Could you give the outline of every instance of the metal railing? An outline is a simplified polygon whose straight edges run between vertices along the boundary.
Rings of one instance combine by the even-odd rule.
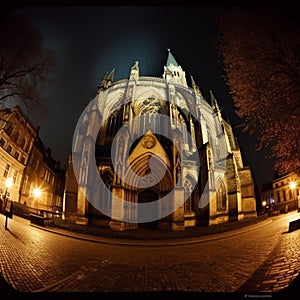
[[[298,208],[298,204],[296,199],[294,199],[292,200],[286,201],[274,204],[274,210],[277,210],[281,212],[279,213],[284,213],[292,210],[296,210]]]

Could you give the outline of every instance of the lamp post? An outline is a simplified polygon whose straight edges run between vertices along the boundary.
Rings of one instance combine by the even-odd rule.
[[[8,216],[6,212],[7,200],[7,196],[8,188],[12,187],[13,183],[13,179],[11,178],[7,178],[5,182],[6,190],[5,189],[4,200],[4,212],[6,217],[5,222],[5,230],[9,229],[7,227]]]
[[[297,200],[295,196],[295,193],[297,185],[295,181],[291,181],[289,185],[290,188],[292,192],[292,196],[293,200]],[[297,204],[298,208],[298,213],[299,211],[299,199]]]
[[[4,197],[4,201],[6,200],[8,188],[10,188],[13,184],[13,179],[11,178],[7,178],[5,182],[6,189],[5,192]]]
[[[41,194],[41,189],[39,188],[35,188],[33,191],[34,198],[40,198]]]
[[[36,204],[37,210],[38,208],[38,202],[37,202],[39,198],[40,198],[42,193],[40,188],[36,187],[35,189],[34,187],[33,194]]]

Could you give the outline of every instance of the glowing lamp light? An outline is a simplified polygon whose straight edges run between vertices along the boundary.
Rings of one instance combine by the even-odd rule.
[[[263,201],[262,204],[262,206],[266,206],[267,202],[265,201]]]
[[[9,188],[13,185],[13,179],[11,178],[7,178],[5,182],[6,187]]]
[[[290,190],[291,188],[292,190],[296,188],[297,185],[295,181],[291,181],[289,185],[290,186]]]
[[[33,194],[35,198],[39,198],[41,195],[41,190],[38,188],[36,188],[33,190]]]

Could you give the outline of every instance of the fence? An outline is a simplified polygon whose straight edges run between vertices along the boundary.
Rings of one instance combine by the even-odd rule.
[[[28,207],[26,205],[16,202],[14,202],[13,210],[13,214],[32,221],[33,223],[35,219],[36,220],[42,220],[43,218],[43,222],[52,223],[54,223],[54,219],[57,217],[61,217],[61,212],[59,211],[51,211],[43,209],[39,209]],[[42,221],[37,221],[40,222]]]
[[[292,200],[291,200],[274,204],[274,210],[278,210],[281,213],[285,213],[292,210],[296,210],[298,208],[298,204],[296,199]]]

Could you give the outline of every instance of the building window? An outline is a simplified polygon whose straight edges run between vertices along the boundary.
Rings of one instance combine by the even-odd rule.
[[[192,210],[192,193],[194,189],[193,183],[192,182],[189,178],[185,178],[183,184],[185,196],[186,201],[185,202],[185,206],[184,208],[185,212],[191,212]]]
[[[0,146],[4,147],[4,146],[6,142],[2,137],[0,140]]]
[[[20,160],[20,161],[23,165],[25,162],[25,157],[22,156]]]
[[[45,176],[43,176],[45,181],[48,182],[48,174],[49,174],[48,170],[45,170],[44,175]]]
[[[13,130],[13,128],[11,124],[8,124],[6,129],[5,130],[8,135],[12,135],[11,134]]]
[[[4,169],[3,177],[6,178],[8,177],[8,175],[10,168],[10,164],[6,164],[5,171]]]
[[[287,191],[283,190],[283,200],[285,203],[286,199],[286,192]]]
[[[19,144],[21,146],[19,147],[24,147],[24,146],[26,142],[25,138],[22,138]]]
[[[277,192],[277,199],[279,204],[281,202],[280,198],[280,194],[281,193]]]
[[[26,189],[26,185],[28,184],[28,175],[25,175],[24,178],[22,189],[22,193],[25,194],[27,193],[25,193]]]
[[[20,153],[16,151],[14,156],[16,160],[17,159],[18,159],[20,154],[18,154]]]
[[[29,141],[26,145],[25,150],[24,148],[25,152],[29,152],[30,145]]]
[[[101,189],[100,196],[98,202],[99,207],[106,209],[110,209],[111,207],[111,202],[112,188],[113,178],[111,173],[107,171],[103,172],[105,173],[100,174],[101,177],[106,186],[106,188],[105,189]]]
[[[23,194],[28,195],[29,193],[30,183],[29,185],[28,179],[28,175],[25,175],[23,186],[22,190]]]
[[[29,164],[33,169],[34,167],[34,161],[35,157],[34,153],[31,153],[30,157],[29,158]]]
[[[39,167],[40,163],[40,161],[38,158],[35,165],[35,171],[37,171]]]
[[[15,184],[17,179],[18,174],[18,170],[16,170],[14,171],[13,180],[14,185]]]
[[[17,142],[20,137],[20,133],[18,132],[16,132],[14,136],[15,143],[16,142]]]
[[[217,188],[216,192],[217,204],[217,210],[224,210],[226,209],[226,205],[227,195],[225,186],[222,180],[220,178],[219,181],[216,182]]]
[[[7,148],[7,152],[10,153],[12,152],[12,147],[9,145]]]

